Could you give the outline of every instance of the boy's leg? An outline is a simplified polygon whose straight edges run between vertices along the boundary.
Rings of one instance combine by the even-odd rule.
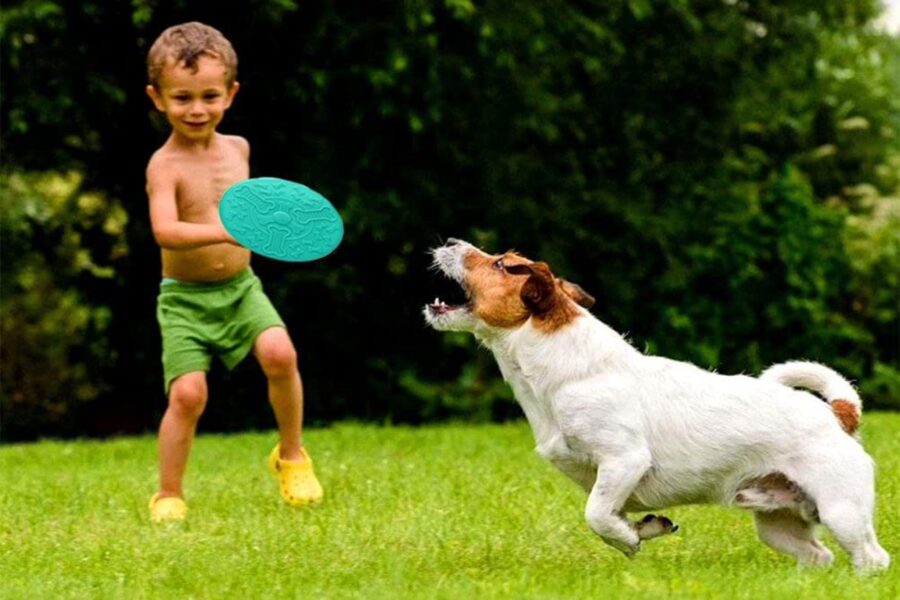
[[[305,459],[301,453],[302,443],[302,413],[303,409],[302,384],[297,364],[297,354],[287,332],[284,328],[277,326],[265,330],[255,339],[254,352],[266,376],[268,384],[268,396],[274,412],[280,435],[280,458],[289,461],[296,461]]]
[[[180,376],[173,381],[170,386],[168,406],[161,423],[159,431],[160,484],[159,497],[183,497],[182,481],[198,420],[204,410],[208,395],[205,371],[195,371]]]
[[[303,506],[319,502],[323,496],[323,490],[314,473],[312,461],[304,449],[301,437],[302,421],[302,386],[297,365],[296,352],[285,329],[281,327],[272,327],[260,334],[254,344],[254,351],[266,375],[268,382],[269,398],[274,410],[280,433],[280,444],[270,453],[269,464],[278,479],[281,495],[285,501],[294,506]]]

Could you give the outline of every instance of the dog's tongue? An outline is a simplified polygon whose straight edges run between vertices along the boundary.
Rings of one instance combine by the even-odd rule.
[[[430,307],[433,312],[437,314],[443,314],[450,311],[453,307],[450,306],[436,297]]]

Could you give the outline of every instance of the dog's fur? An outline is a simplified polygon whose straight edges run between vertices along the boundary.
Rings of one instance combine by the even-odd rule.
[[[873,526],[874,466],[855,436],[862,404],[852,386],[831,369],[814,363],[796,362],[774,366],[759,377],[718,375],[684,362],[643,355],[587,310],[594,300],[576,285],[555,277],[546,263],[532,261],[516,253],[489,255],[463,241],[453,240],[433,251],[435,267],[463,286],[469,301],[465,305],[449,306],[438,300],[425,307],[425,319],[436,330],[469,331],[491,350],[533,429],[538,452],[589,492],[585,513],[589,527],[610,545],[633,557],[643,540],[677,530],[668,518],[649,515],[637,523],[624,519],[625,512],[654,510],[689,503],[715,503],[753,510],[760,540],[806,564],[831,564],[834,555],[816,538],[816,524],[825,524],[859,569],[888,568],[890,555],[878,544]],[[791,386],[804,386],[822,395],[826,401]]]

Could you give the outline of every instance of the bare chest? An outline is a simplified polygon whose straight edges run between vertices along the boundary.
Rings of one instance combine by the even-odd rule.
[[[249,174],[249,168],[246,162],[237,155],[222,154],[208,159],[183,162],[177,188],[177,202],[180,220],[191,222],[215,222],[219,203],[224,192],[232,185],[247,178]]]

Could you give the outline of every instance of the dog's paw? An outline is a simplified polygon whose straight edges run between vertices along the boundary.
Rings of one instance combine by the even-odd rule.
[[[603,537],[603,541],[607,544],[623,553],[628,559],[633,559],[640,549],[641,540],[638,538],[632,543],[621,540]]]
[[[675,533],[679,530],[679,526],[666,517],[648,514],[640,521],[635,524],[635,530],[641,540],[650,539],[666,535]]]

